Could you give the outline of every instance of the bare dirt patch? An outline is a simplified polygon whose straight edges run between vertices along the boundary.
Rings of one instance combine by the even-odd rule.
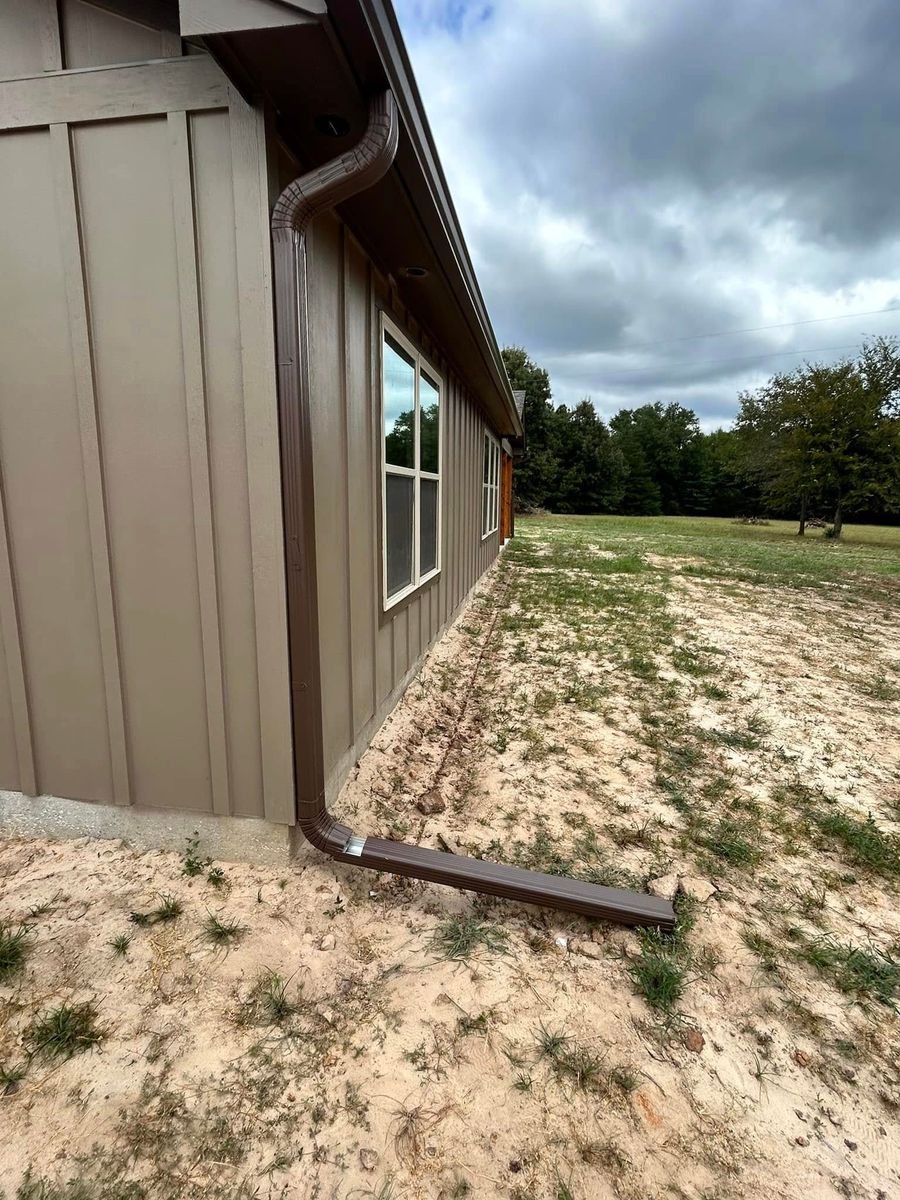
[[[201,856],[146,855],[108,843],[5,842],[0,850],[0,923],[26,932],[26,958],[0,981],[0,1184],[14,1197],[27,1167],[48,1188],[19,1194],[64,1200],[189,1196],[572,1197],[891,1197],[900,1193],[900,1031],[896,1007],[900,993],[900,719],[897,700],[900,631],[894,594],[859,586],[803,588],[703,574],[697,559],[545,534],[530,525],[438,647],[345,786],[338,809],[358,829],[594,880],[676,893],[681,926],[670,940],[326,864],[309,854],[289,874],[226,864],[220,880]],[[35,1019],[81,1003],[95,1006],[100,1045],[55,1058],[34,1047]]]

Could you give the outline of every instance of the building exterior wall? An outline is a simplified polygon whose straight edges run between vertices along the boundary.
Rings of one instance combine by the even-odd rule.
[[[0,787],[79,800],[294,821],[264,128],[261,113],[249,108],[206,55],[184,56],[172,32],[125,20],[81,0],[2,2],[0,6],[0,306]]]
[[[333,214],[324,214],[314,220],[309,235],[310,354],[325,767],[329,800],[395,703],[425,654],[499,551],[499,533],[481,539],[481,520],[484,417],[442,352],[399,301],[347,226]],[[381,582],[381,499],[380,312],[385,311],[442,374],[443,501],[441,572],[404,603],[383,613]]]

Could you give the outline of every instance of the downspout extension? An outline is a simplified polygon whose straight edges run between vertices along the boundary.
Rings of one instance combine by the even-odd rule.
[[[379,838],[364,838],[336,820],[326,808],[319,645],[309,361],[306,233],[313,216],[376,184],[390,168],[398,146],[399,126],[395,99],[389,90],[372,99],[366,131],[355,148],[292,181],[279,196],[272,213],[278,392],[287,582],[288,632],[291,676],[294,771],[299,829],[314,846],[338,861],[492,895],[628,924],[674,929],[675,915],[671,903],[656,897],[525,870]]]

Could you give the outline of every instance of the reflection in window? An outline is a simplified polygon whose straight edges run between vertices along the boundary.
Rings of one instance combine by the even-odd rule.
[[[482,500],[482,535],[484,538],[498,529],[499,520],[500,447],[492,436],[485,432],[484,443]]]
[[[409,468],[415,467],[415,384],[416,370],[414,360],[386,333],[384,343],[384,379],[383,388],[385,455],[386,464]]]
[[[390,597],[411,584],[413,576],[413,540],[414,478],[389,473],[386,478],[385,507],[386,561],[387,590]]]
[[[405,338],[385,321],[382,350],[383,373],[382,386],[384,473],[383,529],[384,533],[384,599],[386,608],[398,601],[440,570],[441,447],[440,442],[441,382]]]
[[[438,387],[423,373],[420,377],[420,463],[422,471],[439,474],[439,409],[440,395]]]

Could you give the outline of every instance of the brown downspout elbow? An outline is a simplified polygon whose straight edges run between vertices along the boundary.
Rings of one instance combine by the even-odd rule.
[[[293,748],[298,827],[314,846],[340,861],[493,895],[631,924],[674,928],[672,904],[658,898],[376,838],[362,838],[336,820],[326,808],[318,619],[313,468],[310,408],[306,231],[314,215],[377,183],[390,168],[397,149],[399,133],[397,108],[388,90],[371,100],[367,129],[355,148],[296,179],[280,194],[272,213],[278,393],[282,486],[285,532],[287,600],[293,734]]]

